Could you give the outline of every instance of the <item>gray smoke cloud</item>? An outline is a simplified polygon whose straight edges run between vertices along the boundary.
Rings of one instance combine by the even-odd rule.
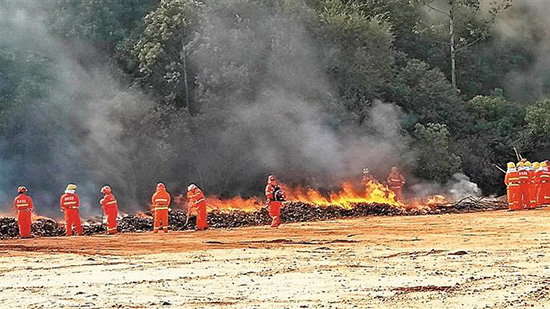
[[[514,46],[528,46],[529,50],[533,50],[533,60],[528,68],[522,71],[511,72],[504,80],[507,80],[506,87],[509,93],[513,95],[515,99],[526,100],[532,100],[537,98],[542,95],[550,93],[550,17],[550,2],[542,0],[516,0],[511,8],[499,16],[496,21],[495,30],[503,44],[511,44]]]
[[[220,173],[220,179],[230,174],[246,183],[248,178],[257,184],[263,182],[266,175],[272,171],[287,181],[300,181],[306,179],[310,186],[324,186],[336,183],[345,178],[360,175],[362,168],[368,166],[378,177],[385,178],[390,167],[399,163],[406,155],[409,138],[401,128],[400,123],[404,115],[400,109],[394,105],[376,101],[363,103],[371,105],[369,114],[363,125],[357,126],[356,119],[341,119],[345,112],[336,99],[337,89],[333,88],[327,76],[324,55],[327,48],[338,50],[337,46],[321,46],[310,38],[310,34],[302,22],[283,13],[260,6],[236,13],[242,20],[241,25],[224,10],[209,9],[217,6],[208,3],[203,21],[205,25],[200,35],[206,41],[192,57],[193,64],[200,69],[199,81],[212,85],[229,84],[228,90],[218,104],[225,106],[222,122],[225,131],[221,132],[205,123],[206,130],[213,130],[214,135],[206,139],[218,139],[214,144],[221,145],[218,155],[222,153],[220,162],[235,162],[244,157],[248,163],[239,170],[230,165],[225,172]],[[207,160],[200,165],[206,168],[220,169],[219,162],[211,162]],[[242,85],[237,82],[246,79],[253,74],[260,77]],[[238,7],[240,1],[226,1],[223,5]],[[223,76],[212,81],[212,74]],[[217,171],[206,171],[207,175],[214,175]],[[245,187],[254,185],[247,182]],[[222,180],[214,179],[217,184]],[[233,187],[240,185],[234,182]]]
[[[366,165],[378,179],[384,179],[392,165],[405,166],[414,160],[409,148],[410,138],[400,126],[405,115],[397,106],[375,100],[362,102],[369,111],[362,124],[358,125],[358,117],[350,117],[326,75],[326,55],[337,55],[339,47],[323,45],[313,40],[302,22],[280,11],[250,4],[245,16],[238,16],[243,24],[236,26],[235,16],[227,18],[228,11],[206,10],[200,31],[201,43],[189,57],[197,73],[197,87],[202,105],[202,113],[191,118],[188,112],[160,106],[126,83],[102,54],[83,42],[58,38],[48,30],[48,16],[43,15],[41,1],[1,1],[0,49],[13,51],[22,50],[31,51],[46,59],[45,74],[50,80],[44,94],[24,104],[26,110],[15,110],[15,116],[25,119],[25,126],[8,125],[8,129],[19,132],[18,143],[13,147],[13,140],[0,140],[0,152],[12,154],[1,156],[0,170],[5,176],[0,181],[0,199],[9,201],[16,186],[22,183],[28,185],[40,214],[59,215],[57,202],[68,182],[77,183],[83,203],[83,216],[99,214],[99,190],[104,183],[112,185],[124,211],[136,210],[145,205],[157,181],[164,181],[173,194],[191,182],[198,183],[208,193],[231,195],[240,194],[261,194],[267,174],[273,172],[285,181],[306,184],[313,187],[330,187],[342,180],[358,176]],[[230,0],[225,5],[244,5],[242,1]]]
[[[13,54],[13,58],[24,57],[19,62],[21,71],[33,68],[25,68],[25,62],[43,61],[45,72],[35,72],[48,77],[48,81],[42,81],[48,89],[32,89],[33,85],[27,85],[33,91],[42,92],[35,97],[27,97],[19,109],[12,110],[8,129],[19,135],[11,150],[16,154],[12,157],[4,156],[1,166],[13,172],[3,174],[2,190],[3,200],[10,201],[18,184],[28,185],[38,211],[44,214],[58,216],[58,200],[67,183],[76,182],[81,197],[83,215],[98,214],[100,210],[98,203],[100,187],[106,183],[117,184],[116,190],[123,191],[124,200],[129,204],[135,201],[136,180],[123,177],[125,171],[131,170],[129,158],[136,147],[135,140],[125,139],[125,119],[134,119],[146,110],[146,101],[140,93],[120,83],[106,62],[90,60],[89,57],[102,57],[95,50],[80,42],[63,42],[47,30],[47,16],[43,15],[40,1],[1,1],[0,47],[2,51]],[[3,154],[9,153],[10,149],[3,148]],[[87,65],[85,61],[92,61],[94,65]]]

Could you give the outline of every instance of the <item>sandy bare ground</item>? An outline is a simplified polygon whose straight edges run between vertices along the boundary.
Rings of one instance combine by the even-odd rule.
[[[367,308],[371,307],[456,308],[498,308],[523,306],[550,307],[550,213],[547,209],[512,213],[503,211],[471,214],[409,217],[375,217],[284,225],[278,229],[259,227],[199,232],[173,232],[165,235],[148,233],[107,236],[5,240],[0,242],[0,303],[15,308],[87,307],[92,308],[152,308],[163,307],[182,308]]]

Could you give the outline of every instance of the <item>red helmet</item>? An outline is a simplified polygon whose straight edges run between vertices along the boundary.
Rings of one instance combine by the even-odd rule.
[[[108,194],[112,192],[111,187],[109,186],[105,186],[101,188],[101,193],[104,194]]]
[[[24,186],[19,186],[18,189],[18,193],[23,194],[25,194],[27,192],[27,188]]]
[[[156,187],[157,192],[158,191],[162,190],[166,190],[166,188],[164,184],[162,183],[158,183]]]

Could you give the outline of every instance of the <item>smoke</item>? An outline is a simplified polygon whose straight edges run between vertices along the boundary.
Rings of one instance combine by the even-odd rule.
[[[13,196],[16,186],[22,184],[28,186],[34,199],[38,212],[50,215],[57,215],[58,201],[67,183],[76,183],[82,200],[82,211],[84,215],[100,213],[98,203],[100,186],[108,183],[117,185],[115,192],[121,192],[121,199],[131,205],[135,200],[134,188],[136,183],[122,177],[130,169],[128,159],[137,145],[135,140],[125,139],[126,119],[135,119],[145,111],[146,100],[136,91],[120,83],[106,61],[101,61],[102,55],[89,46],[78,41],[64,42],[47,30],[47,16],[43,15],[40,1],[6,1],[0,3],[1,12],[0,49],[18,66],[12,73],[15,79],[19,73],[30,78],[21,82],[18,89],[20,96],[12,99],[20,106],[8,110],[7,123],[1,146],[2,160],[0,165],[4,170],[1,190],[4,197]]]
[[[327,74],[330,57],[339,57],[339,45],[312,38],[312,31],[298,18],[270,6],[251,1],[207,1],[199,32],[200,42],[189,58],[194,71],[195,102],[200,103],[200,114],[192,115],[185,110],[157,104],[127,83],[103,53],[78,40],[61,39],[48,30],[48,14],[43,12],[42,2],[36,1],[1,1],[0,48],[22,69],[38,74],[40,82],[22,82],[26,96],[16,100],[19,107],[9,109],[8,121],[0,143],[0,171],[3,175],[0,184],[0,199],[9,201],[16,186],[23,183],[29,187],[39,213],[55,216],[59,198],[67,183],[76,183],[82,200],[84,215],[99,214],[99,189],[105,184],[112,184],[123,211],[131,211],[144,204],[157,181],[164,181],[173,194],[191,182],[197,183],[208,193],[231,195],[240,194],[261,194],[266,176],[272,172],[288,183],[303,183],[314,187],[331,186],[341,180],[359,176],[363,167],[368,167],[376,178],[384,179],[392,165],[404,166],[413,161],[409,148],[410,138],[400,126],[405,115],[398,106],[371,99],[360,102],[367,115],[355,115],[348,110]],[[466,179],[456,178],[457,187],[468,187]]]
[[[528,100],[550,93],[550,20],[548,17],[550,14],[550,3],[547,1],[531,0],[514,1],[513,6],[498,17],[496,23],[496,32],[503,44],[521,47],[527,47],[530,52],[532,57],[529,67],[521,71],[515,71],[508,74],[505,79],[507,81],[506,88],[515,99]]]
[[[204,129],[210,131],[200,136],[216,149],[216,157],[206,156],[202,163],[203,173],[211,177],[210,183],[220,183],[229,175],[234,178],[226,186],[240,193],[248,188],[260,188],[268,173],[274,173],[287,182],[305,182],[312,186],[327,186],[345,178],[360,175],[362,168],[368,166],[377,176],[386,177],[390,166],[398,164],[404,157],[409,139],[400,126],[403,115],[402,111],[394,105],[375,101],[364,101],[370,108],[369,115],[362,125],[357,125],[357,119],[343,117],[347,112],[337,97],[337,92],[327,76],[327,61],[325,57],[329,49],[337,50],[338,46],[327,46],[311,38],[311,33],[303,22],[278,10],[259,5],[244,6],[241,1],[226,1],[221,5],[209,1],[203,19],[204,26],[200,36],[206,40],[191,58],[195,67],[199,68],[198,81],[205,88],[215,88],[222,84],[225,88],[219,101],[209,103],[224,106],[222,117],[214,116],[204,124]],[[209,106],[205,106],[202,111],[209,116],[218,112]],[[221,162],[229,163],[221,173]],[[240,164],[244,159],[247,164]]]
[[[452,201],[457,201],[466,197],[472,196],[475,197],[480,197],[483,193],[476,183],[472,182],[469,177],[461,173],[455,173],[452,177],[446,184],[442,184],[422,182],[411,186],[410,190],[416,198],[424,198],[435,195],[443,195],[447,197]]]

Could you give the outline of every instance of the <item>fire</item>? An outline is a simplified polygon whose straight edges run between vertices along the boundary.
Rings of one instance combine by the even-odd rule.
[[[321,206],[336,205],[346,208],[352,208],[354,204],[360,203],[371,204],[373,203],[386,204],[397,207],[404,207],[403,203],[395,200],[395,193],[390,190],[387,186],[374,181],[369,181],[362,189],[358,190],[353,186],[351,182],[344,182],[341,189],[336,192],[331,192],[327,195],[324,195],[317,190],[310,188],[286,189],[288,199]]]
[[[355,204],[385,204],[399,208],[412,209],[434,208],[447,202],[446,198],[441,195],[432,196],[424,200],[414,199],[408,202],[396,201],[394,192],[390,190],[387,186],[376,181],[369,181],[358,188],[351,182],[343,182],[339,190],[324,193],[313,188],[293,187],[284,186],[283,189],[286,195],[288,201],[295,201],[320,206],[327,206],[331,205],[349,209],[353,208]],[[247,199],[240,197],[236,197],[229,199],[222,199],[215,196],[207,197],[207,207],[209,211],[215,210],[225,212],[237,210],[249,212],[258,210],[266,204],[261,198],[253,198]]]

